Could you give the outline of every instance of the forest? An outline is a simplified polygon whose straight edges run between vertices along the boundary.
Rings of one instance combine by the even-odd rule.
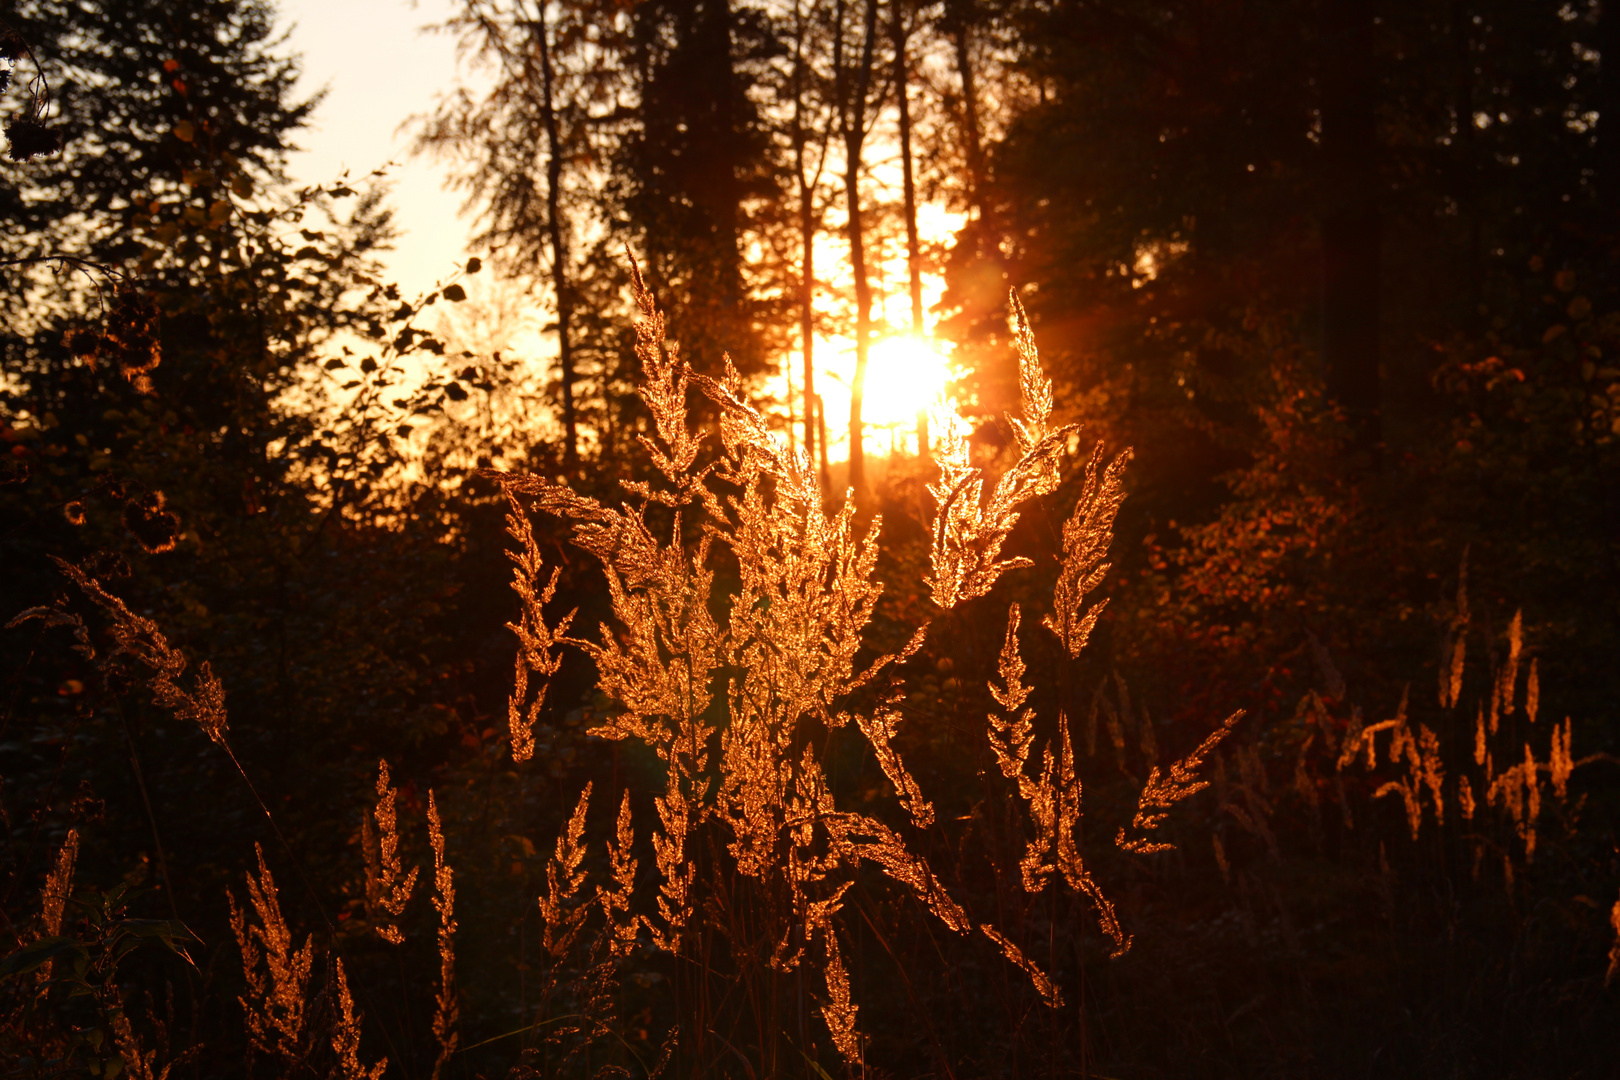
[[[383,258],[402,231],[383,170],[295,184],[287,161],[318,114],[273,0],[0,0],[0,1075],[22,1078],[1059,1078],[1615,1077],[1620,1074],[1620,144],[1620,5],[1573,0],[457,0],[433,31],[457,43],[463,71],[410,126],[415,148],[465,199],[476,251],[418,294],[390,280]]]

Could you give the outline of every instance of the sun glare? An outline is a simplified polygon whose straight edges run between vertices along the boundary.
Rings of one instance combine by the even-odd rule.
[[[873,345],[870,356],[863,410],[865,422],[874,426],[912,423],[919,411],[929,408],[945,389],[950,378],[949,361],[930,339],[913,334],[901,334],[880,340]]]

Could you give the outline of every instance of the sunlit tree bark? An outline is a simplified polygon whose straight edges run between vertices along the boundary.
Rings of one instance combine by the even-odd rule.
[[[827,156],[826,133],[817,131],[811,98],[814,75],[813,58],[814,0],[808,7],[803,0],[796,0],[794,7],[794,56],[792,74],[793,109],[791,126],[798,205],[797,218],[801,256],[798,303],[803,367],[802,391],[804,404],[803,429],[805,450],[814,462],[818,443],[814,353],[815,320],[814,315],[815,279],[814,243],[821,226],[821,216],[814,203]],[[821,456],[821,482],[824,490],[829,484],[824,445]]]
[[[976,75],[972,53],[972,31],[977,12],[973,0],[946,0],[943,27],[951,43],[953,59],[960,82],[961,101],[960,106],[964,157],[968,172],[968,202],[982,217],[986,177]]]
[[[904,225],[906,230],[908,277],[912,333],[921,337],[924,327],[917,207],[912,151],[912,130],[909,99],[910,81],[908,50],[910,32],[903,0],[894,0],[890,27],[898,121],[898,131],[902,168]],[[927,456],[929,440],[927,410],[922,409],[917,412],[916,429],[919,456]]]
[[[579,463],[581,330],[575,242],[591,223],[590,201],[576,189],[589,182],[589,167],[580,163],[592,159],[590,104],[612,99],[624,82],[618,65],[601,62],[619,47],[587,3],[558,3],[545,0],[464,0],[457,12],[438,29],[458,36],[464,49],[494,67],[494,82],[480,98],[465,91],[444,97],[434,114],[420,121],[416,146],[452,161],[456,182],[469,190],[482,226],[473,243],[489,248],[498,267],[516,277],[548,279],[555,295],[562,469],[577,474]]]
[[[575,372],[571,332],[573,298],[568,269],[568,253],[561,217],[560,201],[562,158],[554,97],[554,76],[545,0],[536,4],[536,17],[531,24],[541,67],[542,115],[545,129],[547,158],[546,178],[547,230],[552,256],[552,277],[556,296],[561,400],[564,429],[563,461],[565,471],[572,475],[578,471],[577,411],[575,404]]]
[[[850,390],[849,437],[849,484],[858,500],[866,500],[867,488],[863,441],[862,403],[869,356],[871,329],[871,287],[868,274],[859,183],[866,137],[877,28],[877,0],[866,0],[859,58],[851,69],[845,62],[845,0],[837,0],[834,60],[840,126],[845,152],[846,235],[849,243],[856,305],[856,364]]]

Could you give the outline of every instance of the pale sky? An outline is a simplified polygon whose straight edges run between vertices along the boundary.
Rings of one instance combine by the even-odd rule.
[[[466,250],[471,224],[459,215],[463,195],[447,189],[444,166],[428,156],[411,156],[407,119],[431,110],[436,95],[451,89],[458,78],[454,40],[446,35],[421,33],[422,26],[444,21],[456,6],[455,0],[280,0],[280,27],[289,32],[288,46],[302,57],[303,73],[298,89],[303,96],[328,91],[309,126],[296,138],[301,150],[290,157],[289,170],[296,184],[331,183],[346,167],[355,179],[393,161],[391,199],[400,235],[384,263],[407,297],[425,291],[473,252]],[[946,374],[941,345],[919,352],[916,344],[897,340],[878,344],[868,376],[866,408],[873,454],[885,454],[892,439],[908,440],[915,412],[942,389]],[[834,334],[817,341],[818,388],[825,402],[833,458],[843,459],[854,349],[852,340]],[[908,327],[904,258],[897,250],[873,269],[873,284],[882,299],[873,315],[898,332]],[[937,206],[923,205],[918,218],[925,238],[944,238],[961,225],[961,218]],[[830,234],[818,243],[817,264],[823,268],[846,263],[848,246]],[[929,308],[938,300],[944,282],[937,274],[924,274],[924,293]],[[885,162],[874,169],[874,180],[897,189],[898,167]],[[549,336],[543,344],[531,336],[540,363],[553,351]],[[466,283],[480,291],[492,284],[487,274]],[[782,398],[786,387],[780,375],[767,389]],[[799,384],[799,356],[781,358],[794,366],[793,384]]]
[[[329,183],[347,167],[356,179],[393,160],[391,200],[401,234],[384,262],[407,296],[425,289],[465,258],[469,223],[457,215],[463,196],[445,189],[444,168],[430,158],[409,155],[410,136],[399,128],[410,116],[430,110],[435,94],[450,87],[455,79],[455,47],[451,37],[419,33],[420,26],[444,20],[455,5],[449,0],[280,0],[280,28],[290,31],[288,46],[302,57],[303,73],[297,91],[305,97],[325,88],[328,93],[309,126],[296,137],[301,151],[290,156],[289,171],[298,184]]]

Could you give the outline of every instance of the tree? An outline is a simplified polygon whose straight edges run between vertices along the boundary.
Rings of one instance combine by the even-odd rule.
[[[856,364],[850,388],[849,439],[849,484],[859,501],[868,497],[863,440],[862,403],[871,342],[871,288],[868,272],[860,187],[864,146],[873,117],[873,81],[877,32],[877,0],[867,0],[854,60],[847,56],[846,0],[835,0],[833,59],[839,130],[844,149],[845,231],[849,247],[855,299]]]
[[[792,61],[788,80],[791,96],[788,129],[797,208],[796,221],[800,259],[797,300],[802,361],[803,433],[805,450],[812,461],[817,460],[819,400],[815,387],[814,341],[816,325],[815,308],[816,287],[814,247],[822,225],[822,208],[816,204],[821,178],[827,164],[831,130],[828,116],[822,105],[828,91],[816,58],[824,39],[824,5],[818,0],[794,0],[791,21],[782,29],[792,43]],[[826,446],[820,446],[822,488],[828,487]]]
[[[920,248],[918,228],[916,187],[913,167],[910,92],[911,81],[908,48],[911,31],[904,0],[892,0],[890,29],[898,126],[897,132],[902,166],[902,212],[905,231],[911,326],[912,335],[921,336],[924,330]],[[928,421],[925,409],[918,412],[916,424],[919,457],[928,456]]]
[[[467,0],[458,13],[437,29],[458,35],[468,55],[495,68],[494,82],[480,100],[464,88],[444,98],[419,129],[417,147],[457,163],[457,180],[467,189],[484,225],[475,242],[491,247],[499,270],[525,277],[539,264],[548,268],[556,321],[564,470],[576,475],[579,461],[579,275],[574,237],[582,235],[588,245],[599,219],[588,194],[603,144],[595,125],[613,108],[624,87],[611,59],[622,52],[623,42],[614,23],[590,4],[519,0]]]

